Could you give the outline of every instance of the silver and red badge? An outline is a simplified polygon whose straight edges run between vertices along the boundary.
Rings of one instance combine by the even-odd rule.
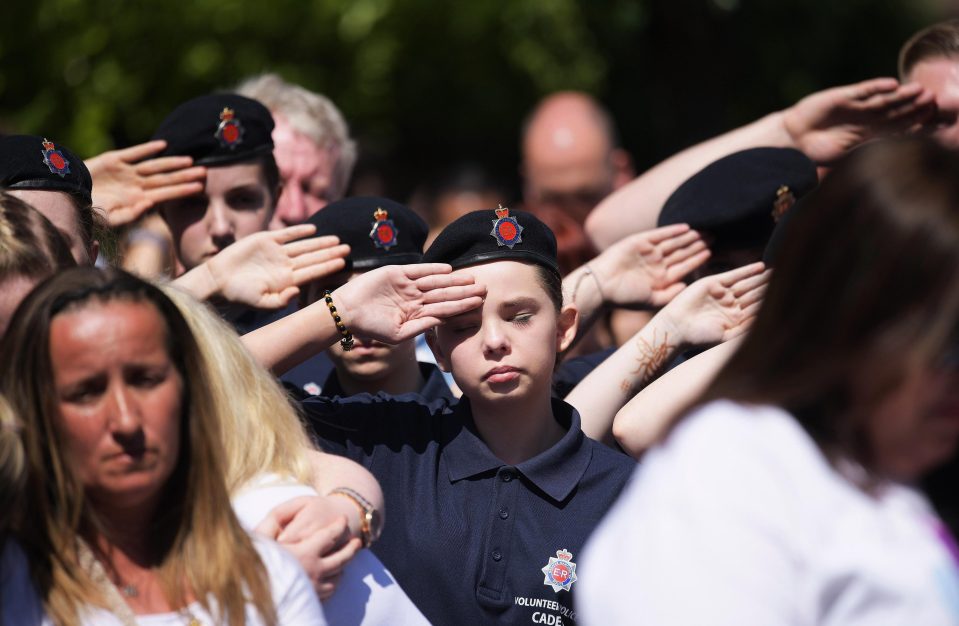
[[[70,173],[70,164],[61,151],[57,150],[54,143],[45,138],[42,142],[43,148],[42,153],[43,161],[50,171],[50,172],[58,175],[63,178]]]
[[[499,246],[506,246],[511,249],[517,244],[522,242],[522,231],[524,230],[515,217],[509,217],[509,208],[505,208],[501,205],[494,211],[498,219],[492,220],[493,228],[490,233],[497,241]]]
[[[235,110],[225,106],[219,116],[220,122],[215,133],[215,137],[219,142],[221,146],[233,149],[243,141],[244,129],[242,125],[235,115]]]
[[[576,564],[572,562],[572,554],[564,549],[556,550],[556,557],[550,557],[547,565],[540,570],[545,574],[544,585],[552,587],[557,594],[560,590],[570,591],[573,583],[577,581],[576,570]]]
[[[386,251],[397,244],[397,237],[398,231],[392,219],[388,219],[388,212],[381,208],[377,208],[373,215],[375,220],[369,235],[375,246]]]

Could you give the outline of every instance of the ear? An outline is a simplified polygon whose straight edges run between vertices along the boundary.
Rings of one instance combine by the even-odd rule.
[[[571,344],[576,335],[578,318],[578,311],[575,305],[570,304],[563,307],[559,314],[557,322],[557,355],[566,350]]]
[[[94,238],[91,243],[90,247],[88,251],[90,259],[90,264],[91,266],[95,265],[99,254],[100,248],[100,242]]]
[[[435,328],[430,328],[425,334],[426,341],[434,356],[434,358],[440,370],[447,373],[450,372],[450,363],[448,357],[439,344]]]

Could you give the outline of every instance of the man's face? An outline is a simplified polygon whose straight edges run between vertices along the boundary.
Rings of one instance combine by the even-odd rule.
[[[939,143],[948,148],[959,148],[959,59],[946,57],[933,57],[921,61],[915,65],[907,77],[907,82],[915,82],[934,94],[937,111],[937,115],[928,125],[932,135]]]
[[[591,210],[614,189],[615,171],[610,159],[611,151],[607,141],[597,133],[575,133],[569,128],[556,128],[546,135],[540,133],[529,138],[525,147],[524,173],[525,177],[524,198],[527,207],[534,210],[538,208],[558,210],[582,224]]]
[[[333,181],[333,171],[335,163],[333,156],[304,135],[294,130],[282,115],[275,115],[275,127],[272,135],[274,142],[274,154],[283,183],[282,191],[269,228],[274,230],[301,223],[336,198],[331,197]]]

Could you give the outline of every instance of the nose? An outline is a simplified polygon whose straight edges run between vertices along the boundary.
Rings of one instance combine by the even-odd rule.
[[[307,219],[308,215],[305,194],[300,185],[293,181],[283,187],[283,189],[277,204],[276,215],[287,225],[294,225],[302,223]]]
[[[114,385],[109,394],[110,400],[110,425],[115,437],[132,437],[141,430],[141,417],[139,404],[129,388],[122,383]]]
[[[213,201],[208,208],[206,216],[208,235],[221,249],[234,241],[234,226],[227,210],[220,202]]]
[[[484,321],[482,329],[482,334],[483,350],[484,356],[493,357],[499,357],[508,354],[510,350],[510,345],[507,333],[502,322],[498,320]]]

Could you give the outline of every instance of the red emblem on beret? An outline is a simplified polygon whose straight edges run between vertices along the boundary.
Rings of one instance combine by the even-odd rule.
[[[369,235],[375,246],[386,251],[397,244],[397,237],[398,231],[392,219],[388,219],[388,212],[378,207],[374,214],[374,221],[372,225],[372,229]]]
[[[523,228],[514,217],[509,217],[509,209],[500,205],[495,211],[497,219],[492,220],[493,228],[490,233],[497,241],[499,246],[506,246],[511,249],[517,244],[522,242],[522,234]]]
[[[236,119],[234,110],[225,106],[219,116],[220,122],[215,133],[215,135],[221,146],[233,149],[238,145],[242,143],[244,131],[242,124]]]
[[[52,173],[56,174],[63,178],[70,173],[69,161],[64,156],[61,151],[57,150],[54,143],[45,138],[42,143],[43,147],[42,154],[44,163]]]

